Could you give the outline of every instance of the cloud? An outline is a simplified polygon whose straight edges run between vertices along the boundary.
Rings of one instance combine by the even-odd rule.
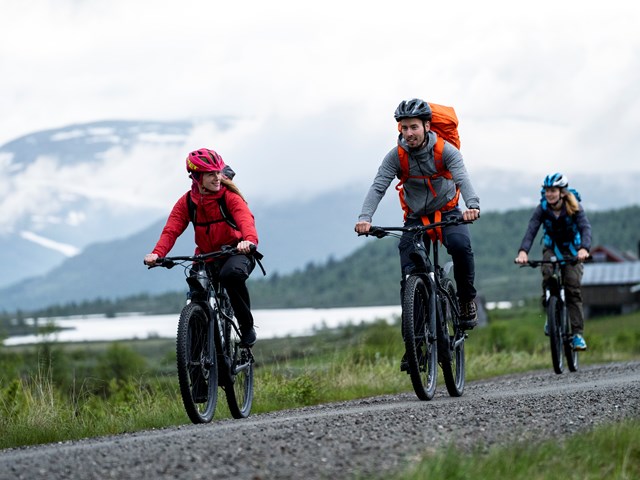
[[[204,144],[217,145],[243,173],[244,188],[281,197],[287,192],[314,191],[326,184],[339,185],[349,178],[372,177],[378,162],[395,141],[392,112],[400,99],[415,96],[456,107],[460,118],[464,152],[471,168],[535,169],[538,174],[550,169],[600,171],[604,159],[621,158],[621,169],[640,170],[637,160],[640,101],[636,86],[640,75],[640,37],[635,33],[640,16],[639,4],[618,0],[606,3],[540,0],[533,9],[502,1],[439,3],[412,1],[401,4],[369,2],[365,15],[357,2],[328,1],[311,4],[284,0],[232,2],[170,1],[114,1],[36,0],[32,2],[4,2],[0,26],[0,56],[5,74],[0,79],[0,110],[11,113],[0,118],[0,144],[36,130],[105,119],[204,119],[226,114],[243,120],[234,131],[213,134]],[[158,201],[150,192],[126,178],[128,195]],[[179,159],[186,152],[175,150],[154,153],[154,158]],[[138,172],[140,182],[148,183],[150,172]],[[110,194],[96,185],[92,195]],[[148,158],[141,150],[135,158]]]

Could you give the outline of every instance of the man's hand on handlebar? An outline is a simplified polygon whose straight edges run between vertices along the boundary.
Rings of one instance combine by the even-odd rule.
[[[463,219],[463,220],[468,221],[472,221],[477,220],[480,216],[480,210],[476,209],[469,209],[462,213]]]
[[[371,227],[371,223],[366,221],[360,221],[356,223],[355,227],[355,231],[360,235],[366,234],[370,232],[369,231]]]

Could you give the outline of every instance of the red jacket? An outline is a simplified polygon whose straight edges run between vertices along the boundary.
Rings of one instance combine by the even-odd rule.
[[[207,253],[220,250],[223,245],[235,246],[242,240],[249,241],[257,245],[258,241],[254,217],[242,197],[222,186],[220,191],[214,194],[202,195],[192,192],[191,197],[196,206],[196,220],[198,224],[219,220],[223,221],[205,226],[194,226],[195,234],[196,254]],[[187,200],[187,192],[175,204],[157,243],[152,252],[161,257],[165,257],[173,247],[177,239],[185,230],[190,222]],[[236,230],[224,221],[217,199],[224,195],[227,208],[240,230]]]

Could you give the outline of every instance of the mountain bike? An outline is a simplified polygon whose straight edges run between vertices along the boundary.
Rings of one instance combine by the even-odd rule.
[[[186,280],[190,288],[189,299],[179,315],[176,345],[177,368],[181,396],[187,414],[193,423],[209,423],[213,418],[218,398],[218,386],[224,390],[231,415],[237,419],[249,416],[252,405],[254,390],[254,359],[251,349],[240,342],[241,334],[227,293],[219,282],[217,264],[211,260],[239,254],[236,248],[224,247],[220,251],[196,255],[158,258],[155,265],[171,269],[177,264],[184,268]],[[253,250],[254,257],[259,261],[262,255]]]
[[[460,326],[460,314],[457,296],[453,281],[447,276],[452,266],[451,261],[443,267],[439,263],[438,250],[439,242],[436,238],[430,239],[433,249],[433,262],[428,254],[425,244],[425,237],[428,230],[473,222],[455,218],[444,221],[409,227],[383,227],[371,226],[368,234],[380,238],[388,236],[401,238],[403,232],[411,232],[414,251],[411,256],[415,268],[406,276],[402,299],[402,333],[405,346],[408,370],[414,391],[420,400],[431,400],[435,394],[437,379],[437,363],[440,366],[449,395],[455,397],[463,395],[465,384],[465,362],[464,343],[468,336]]]
[[[521,267],[529,266],[533,268],[549,265],[553,267],[552,275],[545,283],[544,293],[546,309],[548,332],[550,340],[551,353],[553,368],[556,374],[561,374],[564,370],[563,352],[566,358],[568,368],[572,373],[578,370],[578,352],[573,349],[571,327],[565,297],[564,279],[562,265],[569,264],[575,264],[579,261],[575,257],[564,259],[559,259],[554,256],[549,260],[530,260]]]

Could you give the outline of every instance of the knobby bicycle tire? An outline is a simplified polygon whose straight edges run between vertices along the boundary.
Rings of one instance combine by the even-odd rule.
[[[254,391],[254,371],[253,358],[250,349],[240,346],[240,339],[236,331],[232,326],[230,321],[224,320],[224,336],[225,340],[224,350],[230,370],[229,375],[226,376],[228,380],[223,387],[225,391],[227,403],[231,414],[233,418],[239,419],[248,417],[251,411]],[[231,307],[227,305],[224,312],[231,318],[233,314]]]
[[[406,352],[406,357],[409,373],[414,390],[420,400],[431,400],[435,394],[437,377],[437,353],[435,325],[435,320],[429,313],[429,294],[425,283],[421,277],[413,275],[407,278],[404,289],[402,315],[402,329]]]
[[[447,294],[440,297],[442,317],[438,322],[439,327],[437,340],[438,346],[438,358],[443,374],[443,376],[449,395],[453,397],[458,397],[463,394],[465,385],[465,364],[464,341],[460,342],[454,348],[459,320],[456,314],[456,311],[451,302],[457,299],[455,288],[452,281],[448,278],[445,278],[441,281],[442,287]]]
[[[552,361],[553,367],[556,374],[562,374],[564,370],[564,358],[563,360],[564,350],[562,332],[560,323],[561,321],[561,307],[556,296],[550,296],[547,307],[547,317]]]
[[[190,303],[183,308],[179,318],[176,345],[176,352],[178,376],[181,396],[187,415],[193,423],[209,423],[212,419],[216,409],[218,389],[218,370],[215,345],[212,335],[212,329],[209,323],[207,315],[203,307],[195,303]]]
[[[566,358],[568,370],[575,373],[578,369],[578,351],[574,350],[572,343],[571,327],[566,303],[563,303],[561,310],[561,317],[562,333],[564,345],[564,353]]]

